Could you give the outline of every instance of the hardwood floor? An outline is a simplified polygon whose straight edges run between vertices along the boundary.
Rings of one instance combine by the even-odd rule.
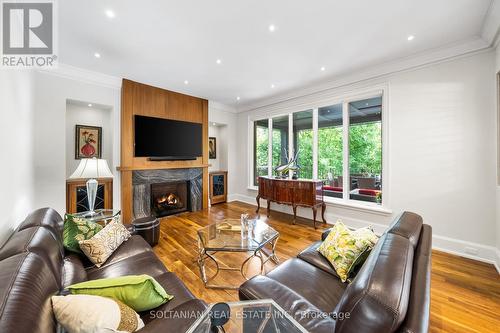
[[[432,260],[431,317],[430,332],[486,332],[500,332],[500,277],[492,265],[487,264],[433,250]],[[228,204],[220,204],[200,212],[183,214],[163,219],[161,225],[161,237],[159,245],[154,249],[167,267],[181,278],[195,295],[209,303],[221,301],[238,301],[237,290],[224,290],[206,289],[201,281],[197,261],[197,229],[208,224],[228,218],[239,218],[240,214],[247,213],[254,217],[255,207],[244,203],[233,202]],[[311,226],[312,221],[298,219],[298,224],[290,226],[291,216],[273,211],[268,223],[280,233],[276,252],[281,262],[295,256],[313,242],[320,239],[321,232],[326,226],[322,225],[315,231]],[[214,282],[238,286],[245,280],[235,272],[221,272]],[[217,256],[223,263],[232,266],[239,266],[246,256],[242,254],[231,253],[225,256]],[[258,273],[258,263],[256,259],[249,264],[248,275],[252,276]],[[267,272],[276,266],[269,262],[266,266]],[[209,264],[208,273],[213,273],[214,269]],[[265,218],[265,208],[260,211]]]

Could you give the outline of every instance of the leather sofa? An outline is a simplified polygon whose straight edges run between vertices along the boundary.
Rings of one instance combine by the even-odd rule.
[[[240,300],[273,299],[311,333],[389,333],[393,332],[416,333],[428,332],[430,299],[431,239],[432,233],[431,226],[423,224],[421,216],[407,211],[399,216],[382,236],[351,283],[342,283],[330,263],[317,251],[320,241],[313,244],[294,258],[288,260],[264,276],[257,276],[244,283],[239,289]],[[323,235],[323,239],[328,235],[327,230]]]
[[[140,314],[146,326],[139,332],[184,332],[196,319],[196,315],[206,310],[206,304],[194,296],[174,273],[168,271],[149,246],[140,236],[134,235],[117,249],[101,268],[96,268],[77,255],[65,253],[62,241],[62,220],[59,214],[52,209],[47,208],[34,211],[19,226],[0,250],[0,333],[27,332],[59,332],[60,330],[52,312],[50,297],[57,294],[71,284],[94,279],[140,274],[147,274],[152,276],[175,298],[151,312],[147,311]],[[184,310],[183,316],[174,315]]]

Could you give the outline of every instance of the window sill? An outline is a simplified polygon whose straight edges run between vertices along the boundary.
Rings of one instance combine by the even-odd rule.
[[[327,205],[332,206],[353,210],[363,212],[386,216],[392,215],[393,213],[391,209],[374,204],[368,203],[358,203],[351,201],[346,202],[346,201],[339,199],[328,197],[324,197],[324,200]]]
[[[247,189],[248,190],[258,191],[258,186],[248,186]]]

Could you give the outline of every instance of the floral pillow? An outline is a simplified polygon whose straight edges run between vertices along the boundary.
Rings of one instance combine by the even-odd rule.
[[[332,265],[343,282],[346,282],[356,265],[361,264],[362,258],[366,259],[367,255],[379,239],[370,228],[362,228],[352,231],[347,228],[341,221],[337,221],[324,241],[317,249]]]
[[[64,223],[63,232],[63,244],[65,248],[69,251],[78,253],[82,255],[82,252],[79,245],[79,241],[86,240],[92,238],[96,234],[104,228],[99,224],[94,222],[90,222],[86,220],[81,218],[73,217],[72,215],[66,214]]]

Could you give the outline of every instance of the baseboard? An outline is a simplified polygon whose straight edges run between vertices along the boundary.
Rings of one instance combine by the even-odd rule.
[[[460,240],[434,234],[433,235],[433,249],[470,259],[479,261],[494,265],[498,273],[500,274],[500,250],[492,246],[488,246],[476,243]],[[334,217],[327,220],[336,221],[334,220],[341,219],[345,224],[356,228],[368,226],[372,226],[375,232],[379,234],[383,233],[387,229],[387,225],[374,223],[369,221],[343,216],[336,214],[335,215],[326,213],[327,216]],[[237,201],[256,206],[256,198],[240,194],[233,194],[228,196],[228,201]],[[291,209],[287,206],[280,205],[278,206],[273,206],[273,210],[286,213],[290,213]],[[464,248],[472,248],[477,250],[477,254],[470,254],[465,252]]]

